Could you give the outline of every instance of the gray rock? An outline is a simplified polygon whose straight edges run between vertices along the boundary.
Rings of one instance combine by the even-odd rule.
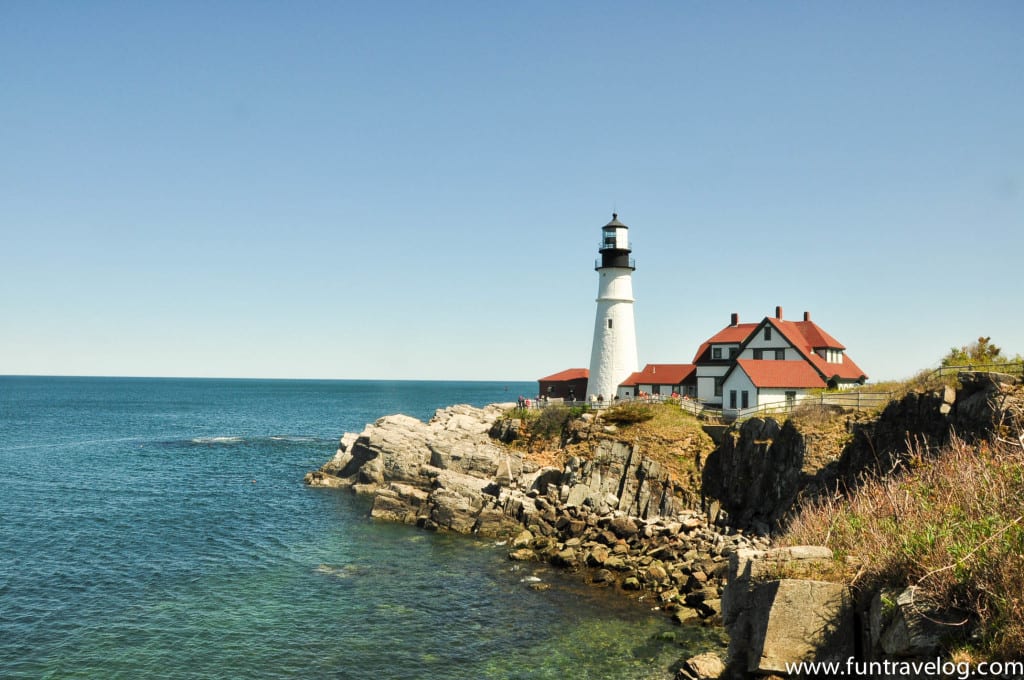
[[[730,653],[746,657],[746,671],[754,673],[786,673],[786,663],[797,663],[801,661],[843,661],[854,655],[855,625],[852,602],[846,585],[816,581],[784,579],[760,583],[755,587],[749,613],[750,637],[746,649],[736,649],[730,644]]]
[[[888,656],[898,658],[925,657],[937,654],[946,638],[964,637],[965,633],[964,626],[955,624],[968,620],[962,613],[943,612],[918,588],[913,586],[902,590],[883,590],[874,596],[869,611],[869,631],[873,646]]]
[[[708,652],[690,658],[686,660],[683,670],[687,673],[686,677],[690,680],[716,680],[722,677],[726,669],[724,662],[714,653]]]
[[[684,624],[690,622],[696,622],[700,620],[700,616],[696,610],[688,607],[680,607],[673,612],[673,618],[677,623]]]
[[[509,552],[509,558],[515,561],[532,561],[537,559],[536,553],[532,550],[528,548],[520,548]]]

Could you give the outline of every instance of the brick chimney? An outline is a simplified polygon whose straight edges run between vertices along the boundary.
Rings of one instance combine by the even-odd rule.
[[[803,319],[806,323],[807,322],[811,321],[811,316],[809,311],[805,311],[803,315]]]
[[[783,309],[781,306],[777,306],[775,312],[775,317],[778,321],[783,319]]]
[[[739,322],[739,317],[738,313],[732,313],[731,316],[731,320],[730,325],[733,326],[737,326]]]

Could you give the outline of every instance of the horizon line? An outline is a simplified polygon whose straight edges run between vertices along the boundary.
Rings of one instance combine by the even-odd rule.
[[[395,378],[373,377],[351,378],[321,377],[272,377],[250,376],[192,376],[170,375],[108,375],[86,374],[48,374],[26,373],[0,373],[0,378],[73,378],[163,380],[255,380],[306,381],[380,381],[393,382],[483,382],[496,383],[507,382],[511,383],[532,382],[537,382],[537,379],[524,380],[520,379],[462,378],[419,378],[411,377]]]

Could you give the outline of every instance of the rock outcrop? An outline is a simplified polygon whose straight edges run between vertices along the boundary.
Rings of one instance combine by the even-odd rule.
[[[805,444],[802,434],[788,421],[782,426],[774,419],[752,418],[726,433],[721,444],[707,459],[702,475],[702,489],[705,496],[718,500],[729,515],[730,522],[738,526],[757,526],[765,533],[790,510],[803,483],[802,469],[805,455]]]
[[[516,426],[501,417],[506,407],[498,404],[481,409],[461,405],[439,410],[427,424],[402,415],[381,418],[358,435],[345,434],[333,459],[305,478],[310,486],[345,488],[374,495],[371,516],[436,529],[508,538],[509,559],[520,561],[541,561],[582,573],[595,586],[624,589],[672,614],[678,622],[718,622],[728,560],[735,551],[767,546],[767,539],[719,530],[704,513],[681,506],[682,492],[659,463],[642,455],[630,444],[607,437],[593,437],[590,457],[571,457],[562,467],[538,466],[500,443]]]
[[[366,427],[362,433],[342,436],[336,456],[319,470],[307,474],[305,482],[311,486],[344,487],[374,495],[372,516],[430,527],[491,536],[510,532],[513,527],[537,525],[546,536],[556,534],[554,506],[607,517],[613,513],[641,519],[672,518],[682,510],[679,493],[669,475],[656,461],[646,458],[630,444],[605,438],[595,443],[592,458],[571,458],[564,467],[540,467],[498,442],[512,437],[517,425],[500,417],[510,405],[492,405],[482,409],[461,405],[440,409],[427,424],[404,415],[387,416]]]
[[[1024,394],[1017,379],[1012,376],[997,373],[965,372],[958,375],[961,387],[956,390],[948,386],[929,392],[910,393],[901,399],[891,402],[875,420],[854,426],[852,440],[844,450],[838,464],[839,477],[847,486],[854,486],[865,472],[885,474],[904,465],[911,455],[930,453],[948,442],[953,435],[969,441],[986,438],[997,433],[1006,419],[1019,419],[1024,408]]]
[[[708,456],[702,475],[702,494],[708,499],[720,503],[732,525],[757,529],[761,533],[775,530],[784,523],[799,496],[857,486],[864,474],[886,474],[903,466],[914,455],[930,455],[955,436],[971,441],[997,434],[1004,425],[1016,424],[1011,430],[1018,431],[1024,416],[1024,391],[1015,377],[992,373],[961,373],[959,390],[947,387],[931,391],[911,393],[888,404],[876,419],[846,423],[851,437],[829,466],[814,470],[807,462],[813,438],[789,420],[781,425],[773,418],[752,418],[726,431],[719,446]]]
[[[798,546],[769,550],[738,550],[731,556],[723,602],[723,619],[730,636],[728,665],[734,677],[743,677],[747,674],[786,674],[787,666],[806,661],[818,662],[845,661],[855,654],[856,627],[853,598],[846,585],[800,577],[813,573],[816,566],[830,563],[833,555],[829,549],[817,546]]]

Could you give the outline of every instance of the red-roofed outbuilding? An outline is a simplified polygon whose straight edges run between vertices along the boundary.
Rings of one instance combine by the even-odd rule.
[[[619,387],[618,396],[622,398],[636,397],[643,393],[654,395],[688,394],[695,395],[696,391],[696,367],[692,364],[647,364],[643,369],[630,375]]]
[[[539,379],[539,395],[552,399],[562,399],[573,401],[585,399],[590,370],[583,368],[572,368]]]

